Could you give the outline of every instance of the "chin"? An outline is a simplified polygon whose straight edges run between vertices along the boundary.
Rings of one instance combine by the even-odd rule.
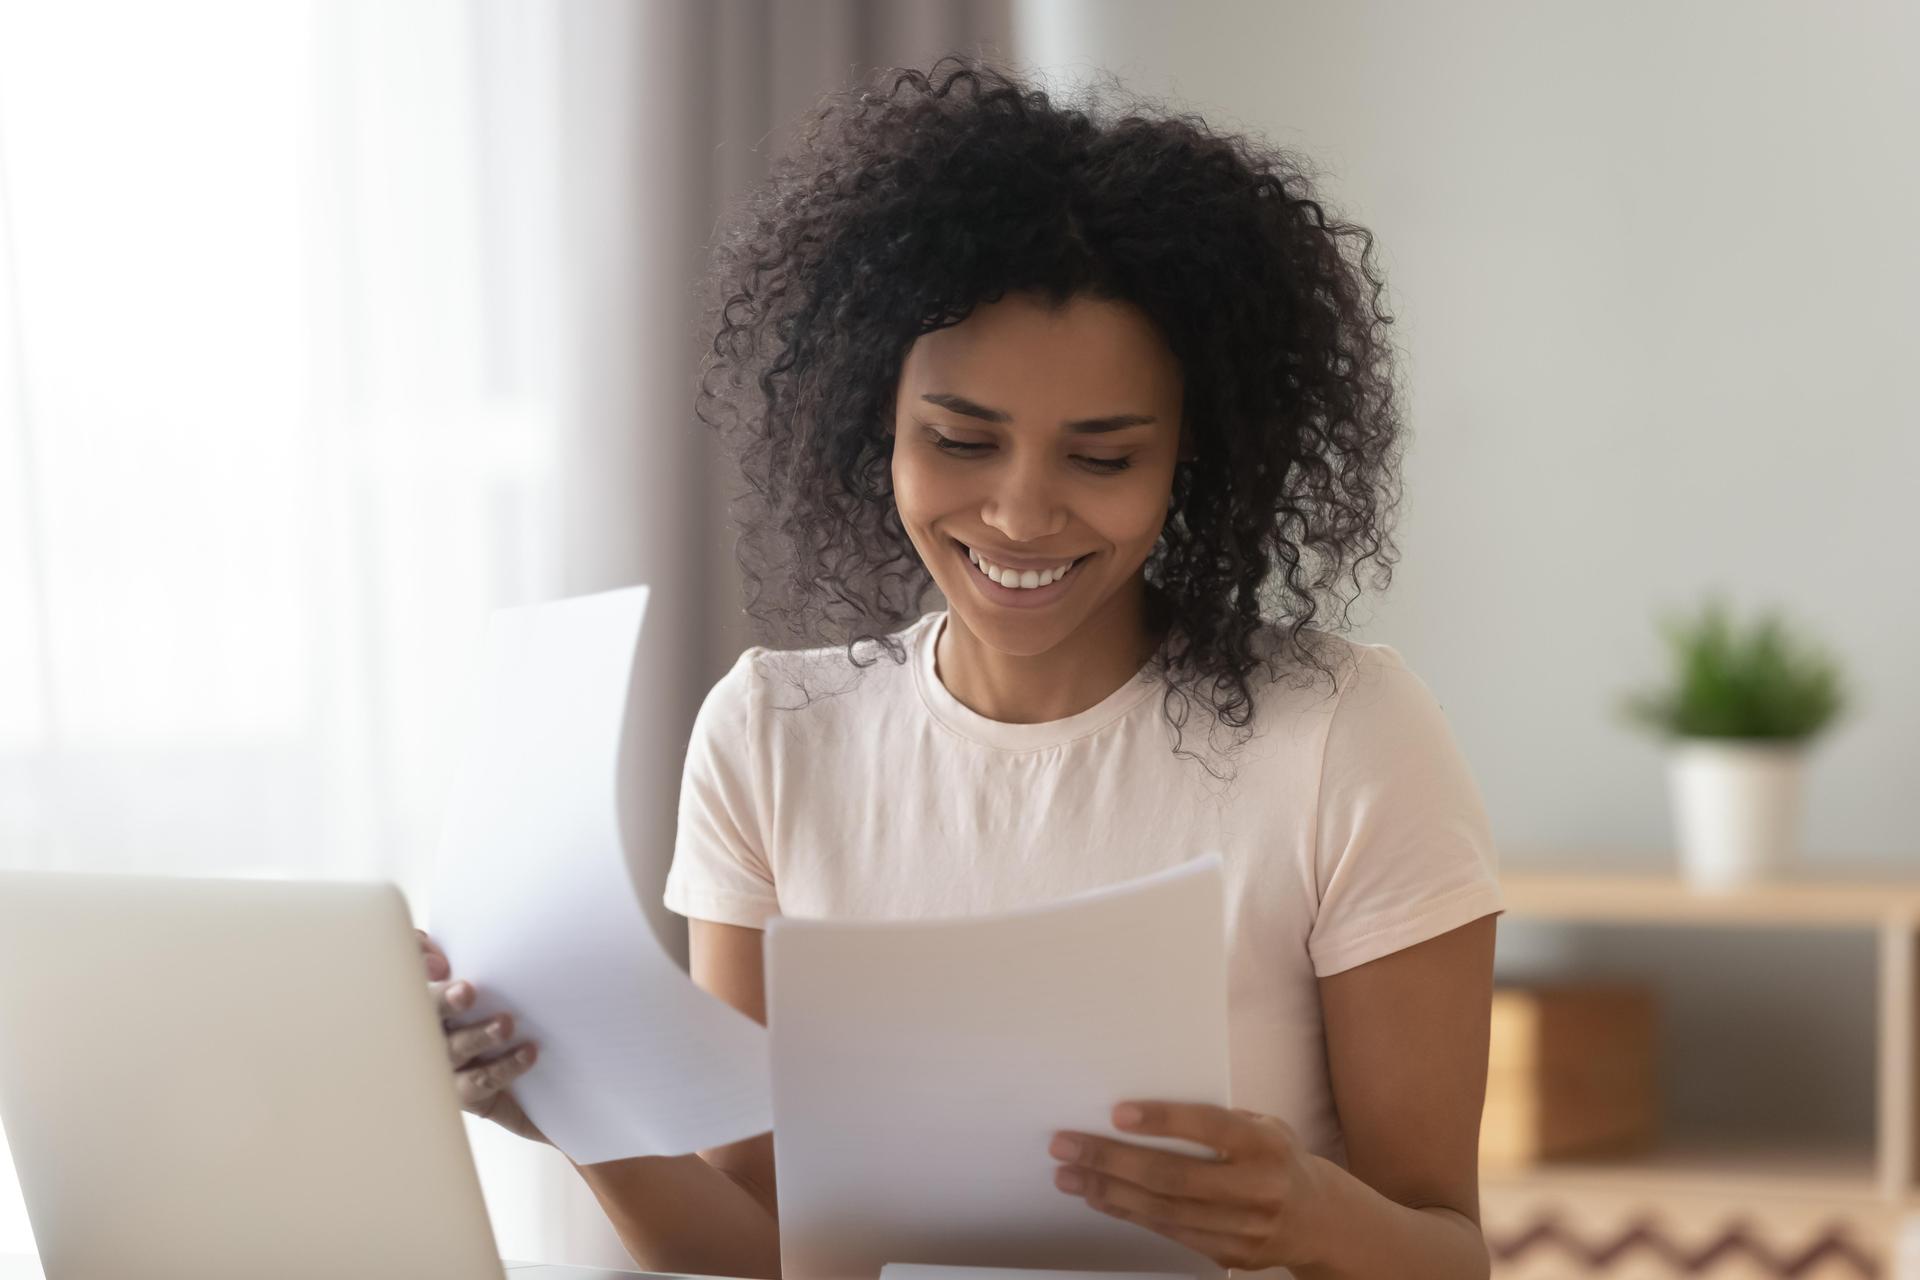
[[[1029,610],[1002,607],[980,598],[970,581],[944,582],[935,578],[951,613],[962,621],[968,632],[989,648],[1014,657],[1032,657],[1048,653],[1074,636],[1100,608],[1107,596],[1091,589],[1106,585],[1088,580],[1077,585],[1088,598],[1063,600],[1053,606]]]
[[[1035,618],[1007,618],[999,611],[965,602],[957,603],[949,596],[949,609],[962,620],[968,631],[989,648],[1015,657],[1032,657],[1047,653],[1070,637],[1083,619],[1077,615],[1070,620]]]

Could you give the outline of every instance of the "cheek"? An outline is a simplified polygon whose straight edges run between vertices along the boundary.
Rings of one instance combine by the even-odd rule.
[[[922,527],[964,505],[968,500],[967,486],[953,474],[953,469],[933,465],[915,450],[896,448],[892,455],[891,474],[895,504],[903,523],[911,530],[917,525]]]
[[[909,539],[924,558],[929,554],[927,527],[945,511],[939,480],[923,462],[912,457],[911,451],[895,448],[890,466],[895,508]]]
[[[923,477],[921,472],[897,445],[892,454],[890,471],[894,502],[904,524],[910,529],[921,518],[925,503]]]
[[[1129,475],[1124,482],[1116,482],[1089,499],[1082,509],[1087,522],[1116,546],[1150,547],[1160,533],[1167,519],[1171,476],[1144,475],[1136,479]]]

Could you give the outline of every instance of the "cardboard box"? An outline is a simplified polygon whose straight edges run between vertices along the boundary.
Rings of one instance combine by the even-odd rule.
[[[1487,1096],[1481,1130],[1480,1153],[1482,1171],[1512,1171],[1559,1159],[1624,1157],[1647,1151],[1655,1142],[1658,1128],[1656,1002],[1651,988],[1619,982],[1496,986],[1492,1009]]]

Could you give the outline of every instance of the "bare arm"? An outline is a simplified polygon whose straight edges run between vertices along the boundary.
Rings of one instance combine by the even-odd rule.
[[[771,1132],[703,1152],[675,1157],[645,1157],[576,1167],[596,1196],[636,1264],[648,1270],[689,1274],[779,1279],[780,1263]],[[697,920],[690,921],[690,971],[695,984],[765,1025],[766,1020],[761,930]]]
[[[1479,1280],[1488,1274],[1489,1261],[1479,1222],[1478,1139],[1487,1075],[1496,917],[1490,915],[1417,945],[1319,981],[1332,1088],[1347,1146],[1348,1169],[1329,1166],[1331,1210],[1325,1227],[1330,1253],[1324,1265],[1294,1269],[1301,1278],[1421,1276]]]

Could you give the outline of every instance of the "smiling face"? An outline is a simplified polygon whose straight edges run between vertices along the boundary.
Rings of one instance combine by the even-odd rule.
[[[1030,656],[1050,651],[1089,624],[1140,623],[1144,562],[1165,523],[1180,440],[1183,377],[1178,362],[1140,310],[1127,304],[1077,296],[1057,312],[1031,296],[1016,294],[976,308],[963,322],[918,337],[904,360],[896,397],[891,467],[895,503],[905,530],[957,618],[977,639],[1006,654]]]

